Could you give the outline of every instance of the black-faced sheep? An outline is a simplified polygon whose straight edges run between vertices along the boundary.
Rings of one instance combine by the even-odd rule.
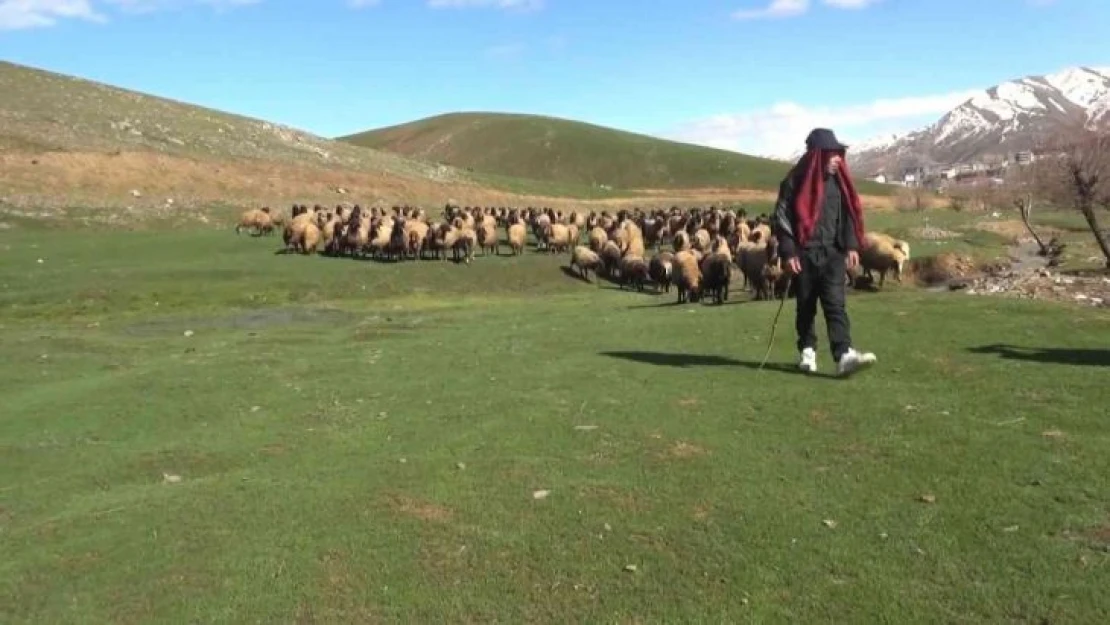
[[[639,291],[643,291],[645,282],[648,278],[648,265],[642,257],[636,256],[625,256],[620,261],[620,288],[623,289],[626,285],[630,285]]]
[[[669,293],[673,275],[674,254],[668,252],[661,252],[653,257],[649,263],[649,276],[653,282],[657,285],[657,290]]]
[[[703,276],[701,284],[702,292],[713,297],[715,303],[721,304],[728,299],[728,291],[731,278],[732,268],[731,258],[725,254],[719,253],[713,253],[706,256],[702,262],[700,267]]]

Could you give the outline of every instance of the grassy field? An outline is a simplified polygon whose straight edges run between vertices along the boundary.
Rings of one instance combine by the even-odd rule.
[[[625,189],[736,188],[776,191],[789,165],[783,162],[651,137],[576,121],[533,115],[489,113],[452,113],[339,138],[350,143],[482,172],[526,180],[539,180],[595,188]],[[859,185],[860,193],[887,195],[892,194],[892,187],[861,181]]]
[[[727,306],[673,305],[673,298],[575,281],[559,270],[566,257],[480,258],[470,267],[434,262],[394,264],[274,255],[277,238],[252,239],[210,229],[133,232],[27,228],[0,232],[0,395],[0,623],[355,622],[1105,622],[1110,616],[1110,438],[1104,426],[1110,316],[1094,309],[897,288],[849,299],[856,343],[879,354],[877,368],[847,381],[793,374],[792,313],[784,314],[770,365],[758,371],[776,304],[747,302],[738,292]],[[876,228],[912,230],[922,217],[893,214],[876,218]],[[969,216],[942,215],[943,228],[967,228]],[[1002,247],[1003,235],[987,233],[981,242]],[[937,250],[969,245],[971,233]],[[823,337],[820,366],[831,368]]]

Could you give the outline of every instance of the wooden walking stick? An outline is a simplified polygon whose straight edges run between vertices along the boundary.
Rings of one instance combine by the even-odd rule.
[[[792,272],[788,277],[785,286],[779,305],[778,309],[774,317],[772,325],[769,339],[765,354],[758,368],[759,370],[763,369],[769,357],[772,350],[774,341],[776,334],[778,322],[784,308],[794,274]]]

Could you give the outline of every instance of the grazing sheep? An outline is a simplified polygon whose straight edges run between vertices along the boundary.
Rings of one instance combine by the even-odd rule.
[[[692,252],[684,250],[675,254],[674,261],[676,278],[675,283],[678,293],[678,304],[688,301],[692,303],[697,302],[701,294],[701,273],[697,258]]]
[[[653,257],[649,263],[649,277],[654,281],[657,286],[657,290],[669,293],[672,280],[673,272],[674,255],[669,252],[661,252]]]
[[[589,283],[589,271],[592,270],[596,273],[602,268],[602,259],[597,253],[585,246],[578,245],[573,250],[568,268],[572,270],[577,269],[579,274],[585,280]]]
[[[620,287],[623,291],[625,284],[630,284],[638,290],[642,292],[644,289],[644,283],[648,278],[648,265],[642,257],[636,256],[624,256],[620,261]]]
[[[235,228],[236,233],[238,236],[243,229],[253,230],[253,236],[259,236],[272,233],[274,225],[270,215],[268,206],[261,209],[251,209],[244,212]]]

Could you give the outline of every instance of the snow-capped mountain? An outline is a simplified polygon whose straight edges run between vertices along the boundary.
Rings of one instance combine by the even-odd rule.
[[[976,95],[947,113],[935,123],[923,129],[902,136],[882,137],[853,146],[848,158],[856,171],[869,176],[885,171],[889,175],[897,176],[907,168],[955,164],[1002,156],[1018,151],[1033,149],[1038,142],[1065,124],[1110,124],[1110,67],[1095,68],[1075,67],[1045,76],[1029,76],[997,85]]]

